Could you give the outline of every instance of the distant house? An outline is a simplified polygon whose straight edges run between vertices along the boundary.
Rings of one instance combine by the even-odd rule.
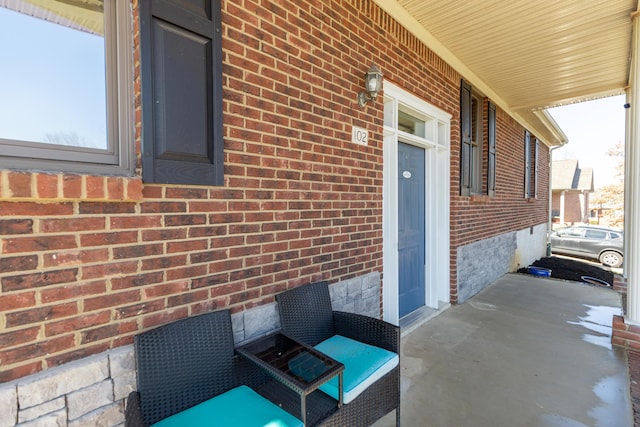
[[[577,160],[573,159],[571,160],[561,160],[552,162],[552,210],[553,222],[559,224],[588,222],[589,218],[589,194],[594,191],[593,176],[593,168],[580,168]]]

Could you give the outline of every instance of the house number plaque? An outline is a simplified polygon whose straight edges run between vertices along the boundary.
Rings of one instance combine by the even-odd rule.
[[[352,129],[352,143],[355,143],[361,145],[368,145],[368,131],[365,129],[359,127],[353,126]]]

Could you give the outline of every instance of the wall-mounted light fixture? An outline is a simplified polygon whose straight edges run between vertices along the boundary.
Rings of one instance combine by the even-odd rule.
[[[376,65],[372,64],[370,68],[364,75],[365,91],[358,92],[358,103],[360,107],[363,107],[367,102],[371,100],[375,100],[378,94],[382,87],[382,73]]]

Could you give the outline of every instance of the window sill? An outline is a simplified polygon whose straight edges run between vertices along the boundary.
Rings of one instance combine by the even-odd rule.
[[[486,204],[490,202],[492,198],[491,196],[487,195],[471,195],[470,197],[470,201],[471,203],[482,204]]]
[[[0,200],[19,201],[70,201],[74,200],[93,201],[137,201],[142,200],[143,183],[140,177],[124,177],[66,174],[62,173],[52,174],[33,172],[22,172],[5,170],[0,172]]]
[[[527,203],[535,203],[539,200],[537,198],[529,197],[527,198],[526,199]]]

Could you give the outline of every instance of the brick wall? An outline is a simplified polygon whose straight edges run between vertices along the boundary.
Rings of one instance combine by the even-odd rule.
[[[317,280],[346,281],[382,271],[382,101],[358,107],[355,94],[361,89],[363,72],[375,61],[388,79],[452,115],[451,140],[451,300],[457,301],[456,251],[459,246],[545,222],[546,199],[526,200],[523,196],[523,128],[498,109],[497,197],[486,199],[459,197],[459,74],[369,0],[301,1],[270,2],[223,0],[224,186],[218,187],[147,185],[140,180],[139,60],[135,68],[137,176],[124,178],[4,171],[0,173],[0,382],[6,382],[132,343],[133,335],[158,324],[221,307],[229,307],[236,313],[273,302],[273,296],[284,289]],[[370,136],[368,147],[349,143],[351,126],[367,127]],[[541,150],[540,188],[546,188],[548,152]],[[138,18],[134,19],[136,59],[138,55]]]
[[[557,213],[559,215],[555,215],[559,217],[560,211],[561,191],[555,190],[554,190],[552,194],[552,211]]]
[[[588,215],[588,212],[582,213],[583,203],[581,200],[581,193],[579,192],[569,191],[565,193],[565,208],[564,217],[565,223],[571,224],[576,223],[582,223]]]
[[[613,315],[612,336],[611,340],[613,345],[625,348],[634,352],[640,352],[640,326],[633,323],[627,323],[624,316],[620,315]],[[621,294],[622,300],[622,307],[627,308],[627,278],[618,274],[614,274],[614,279],[612,287],[616,291]]]
[[[482,196],[459,196],[459,159],[458,152],[452,150],[451,175],[451,235],[452,261],[451,300],[454,304],[472,296],[466,293],[459,300],[459,289],[466,287],[479,290],[492,282],[489,278],[480,284],[473,282],[468,273],[458,278],[458,261],[463,263],[462,269],[468,270],[470,266],[494,262],[489,259],[463,260],[459,249],[486,239],[509,239],[510,233],[541,226],[546,227],[548,221],[549,155],[548,147],[542,144],[539,145],[537,182],[538,188],[538,198],[524,198],[525,159],[524,154],[524,137],[525,129],[506,113],[497,107],[496,116],[496,193],[494,197]],[[455,114],[452,123],[452,147],[456,147],[459,136],[459,123]],[[502,261],[513,268],[517,268],[512,259]],[[544,250],[541,249],[539,256],[544,256]],[[487,182],[484,174],[483,183]],[[489,253],[482,253],[488,257]],[[461,254],[467,254],[466,250]]]
[[[144,185],[139,177],[122,178],[0,171],[0,312],[0,360],[0,382],[8,381],[129,343],[136,333],[164,322],[220,307],[230,307],[236,312],[273,301],[273,295],[291,286],[318,280],[341,281],[381,271],[382,193],[381,103],[361,110],[354,99],[365,71],[373,59],[368,53],[375,40],[366,32],[356,35],[351,21],[339,18],[355,14],[354,20],[365,22],[364,16],[348,2],[328,2],[314,5],[300,1],[280,6],[251,2],[223,1],[225,180],[223,187]],[[372,132],[368,148],[350,143],[350,126],[365,123]],[[140,87],[137,67],[136,86]]]
[[[612,344],[616,346],[622,347],[636,352],[640,351],[640,326],[635,324],[627,324],[623,316],[618,315],[614,315],[613,318]]]

